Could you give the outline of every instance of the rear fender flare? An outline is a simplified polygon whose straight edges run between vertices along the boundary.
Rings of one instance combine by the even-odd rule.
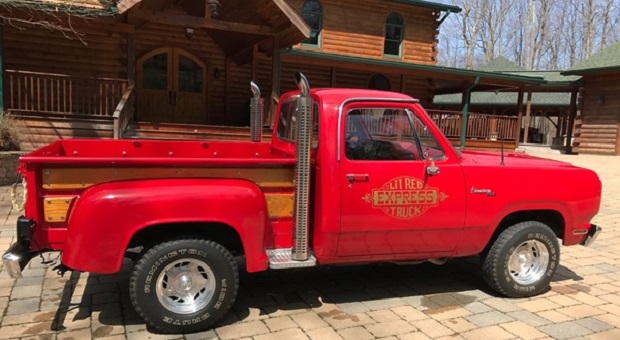
[[[266,226],[268,221],[266,201],[262,192],[255,183],[243,180],[219,179],[162,179],[113,182],[93,186],[86,190],[77,200],[68,219],[68,228],[66,244],[63,250],[62,262],[71,269],[104,274],[114,273],[120,270],[125,251],[133,235],[139,231],[154,225],[177,223],[214,222],[228,225],[235,229],[241,240],[246,256],[246,265],[249,272],[265,270],[268,266],[264,243]],[[184,232],[180,228],[179,236]]]

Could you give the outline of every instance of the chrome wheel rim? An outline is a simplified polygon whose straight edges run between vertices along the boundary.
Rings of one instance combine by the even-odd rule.
[[[532,284],[540,280],[547,270],[549,262],[549,254],[548,249],[543,243],[536,240],[529,240],[519,245],[512,253],[508,261],[508,268],[511,278],[519,284],[524,285]]]
[[[215,277],[212,270],[205,262],[195,259],[182,259],[167,265],[159,275],[157,280],[156,291],[157,297],[161,305],[169,311],[179,314],[189,314],[200,310],[206,306],[211,300],[215,291]]]

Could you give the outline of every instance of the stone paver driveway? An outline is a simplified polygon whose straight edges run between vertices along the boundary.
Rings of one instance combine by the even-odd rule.
[[[227,339],[252,338],[257,340],[274,339],[420,339],[538,339],[545,338],[568,339],[620,339],[620,185],[620,157],[548,155],[540,155],[569,162],[596,170],[603,181],[603,205],[594,222],[602,226],[605,231],[590,249],[579,246],[563,248],[561,264],[550,291],[541,296],[528,299],[506,299],[497,296],[487,288],[481,277],[477,257],[450,261],[441,267],[430,264],[414,265],[380,264],[321,268],[242,275],[240,294],[233,310],[213,331],[189,335],[159,335],[149,332],[133,310],[128,295],[128,262],[121,274],[106,276],[71,273],[59,278],[40,258],[33,259],[22,280],[11,280],[4,270],[0,270],[0,339],[18,338],[29,339],[205,339],[214,338]],[[0,187],[0,251],[4,251],[13,240],[16,213],[10,211],[9,187]],[[45,259],[55,259],[55,253]]]

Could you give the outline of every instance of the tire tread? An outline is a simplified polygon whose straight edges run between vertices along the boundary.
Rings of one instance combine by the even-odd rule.
[[[501,261],[500,254],[509,242],[522,230],[534,227],[537,228],[544,228],[552,235],[554,235],[553,231],[546,225],[536,221],[528,221],[515,224],[509,227],[505,231],[501,232],[491,247],[486,254],[484,254],[482,269],[484,280],[489,286],[504,296],[513,297],[519,297],[530,296],[526,295],[516,294],[508,291],[502,287],[498,273],[495,269],[499,267],[499,261]]]
[[[147,261],[159,251],[168,247],[173,246],[187,242],[196,242],[215,247],[215,250],[225,257],[228,263],[227,264],[233,268],[238,267],[234,258],[227,249],[218,243],[208,240],[193,238],[181,238],[176,240],[168,241],[158,244],[150,248],[138,261],[135,265],[130,280],[129,290],[131,300],[136,312],[145,322],[148,326],[160,332],[168,334],[174,332],[174,330],[162,328],[159,324],[150,319],[142,309],[137,302],[137,295],[138,275],[144,268]],[[239,289],[239,275],[238,270],[234,270],[235,278],[235,284],[233,294],[233,299],[226,309],[222,310],[218,318],[211,320],[213,324],[220,320],[227,312],[234,303]]]

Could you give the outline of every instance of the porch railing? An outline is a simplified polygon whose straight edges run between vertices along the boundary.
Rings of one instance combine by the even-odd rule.
[[[127,80],[121,79],[86,77],[79,77],[68,75],[9,70],[5,70],[4,80],[5,88],[5,107],[9,110],[19,112],[37,112],[86,115],[92,116],[111,117],[115,109],[127,87]]]
[[[125,91],[113,114],[114,135],[114,139],[119,139],[123,138],[123,136],[130,122],[132,122],[135,111],[135,95],[134,86],[129,86]]]
[[[495,140],[517,140],[516,133],[517,117],[512,117],[474,113],[470,112],[467,125],[466,138],[469,139]],[[461,134],[462,124],[462,112],[435,110],[427,110],[430,117],[445,135],[449,138],[459,138]]]

